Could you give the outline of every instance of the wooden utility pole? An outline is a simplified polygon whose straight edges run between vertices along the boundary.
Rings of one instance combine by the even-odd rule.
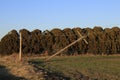
[[[19,55],[19,61],[22,61],[22,33],[20,31],[20,44]]]
[[[73,42],[64,48],[60,50],[56,53],[51,56],[44,61],[47,61],[51,59],[51,58],[57,55],[63,51],[76,43],[81,40],[85,38],[85,36],[82,36],[82,37]]]

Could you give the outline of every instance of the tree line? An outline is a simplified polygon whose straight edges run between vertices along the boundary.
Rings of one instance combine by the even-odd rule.
[[[94,28],[79,28],[81,27],[73,28],[66,28],[62,30],[57,28],[50,30],[52,31],[46,30],[42,32],[42,31],[38,29],[31,31],[31,32],[26,29],[22,29],[18,32],[15,30],[10,31],[10,32],[3,37],[0,42],[0,54],[3,55],[8,55],[14,53],[19,53],[19,47],[20,37],[19,32],[23,33],[22,34],[22,52],[25,54],[38,54],[42,55],[43,54],[47,51],[49,55],[51,55],[58,51],[79,38],[79,34],[76,32],[78,31],[83,35],[87,36],[86,39],[87,40],[89,44],[87,44],[82,40],[72,46],[61,53],[63,55],[67,55],[84,54],[98,54],[100,55],[105,54],[109,55],[110,54],[120,54],[120,29],[119,27],[107,28],[103,29],[103,28],[99,26],[95,26]]]

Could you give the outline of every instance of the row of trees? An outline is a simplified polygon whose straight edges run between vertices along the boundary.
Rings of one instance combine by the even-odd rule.
[[[53,54],[79,38],[79,34],[76,32],[78,31],[83,35],[87,35],[86,41],[87,40],[89,44],[85,44],[85,43],[83,40],[79,42],[67,49],[63,52],[61,53],[66,55],[81,54],[119,54],[120,52],[120,28],[116,27],[111,28],[107,28],[103,29],[102,27],[94,27],[93,29],[89,28],[84,28],[82,29],[78,27],[79,28],[72,28],[74,29],[66,28],[62,30],[56,28],[50,31],[47,30],[42,32],[42,31],[37,29],[31,32],[26,29],[21,29],[20,31],[22,34],[22,50],[24,54],[43,54],[46,50],[49,54],[49,55]],[[4,55],[8,54],[17,53],[19,52],[19,40],[20,42],[19,33],[15,30],[13,30],[11,31],[1,39],[0,44],[0,54]]]

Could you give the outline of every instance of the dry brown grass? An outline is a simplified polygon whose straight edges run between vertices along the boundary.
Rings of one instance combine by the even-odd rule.
[[[26,58],[24,57],[22,62],[19,62],[18,59],[18,54],[13,54],[13,55],[2,57],[4,58],[0,58],[0,65],[2,65],[6,67],[10,74],[15,75],[13,76],[23,77],[28,80],[44,80],[42,72],[38,72],[38,73],[35,72],[35,68],[27,62]],[[1,70],[0,73],[2,74]]]

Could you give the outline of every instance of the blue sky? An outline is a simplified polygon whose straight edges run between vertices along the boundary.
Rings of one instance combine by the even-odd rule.
[[[31,31],[35,29],[46,30],[46,29],[50,30],[54,28],[58,28],[63,29],[69,27],[69,28],[80,27],[85,28],[83,27],[88,27],[92,28],[95,26],[102,26],[103,28],[117,26],[119,27],[120,25],[120,0],[0,0],[0,38],[4,36],[6,34],[13,29],[19,30],[25,28]]]

